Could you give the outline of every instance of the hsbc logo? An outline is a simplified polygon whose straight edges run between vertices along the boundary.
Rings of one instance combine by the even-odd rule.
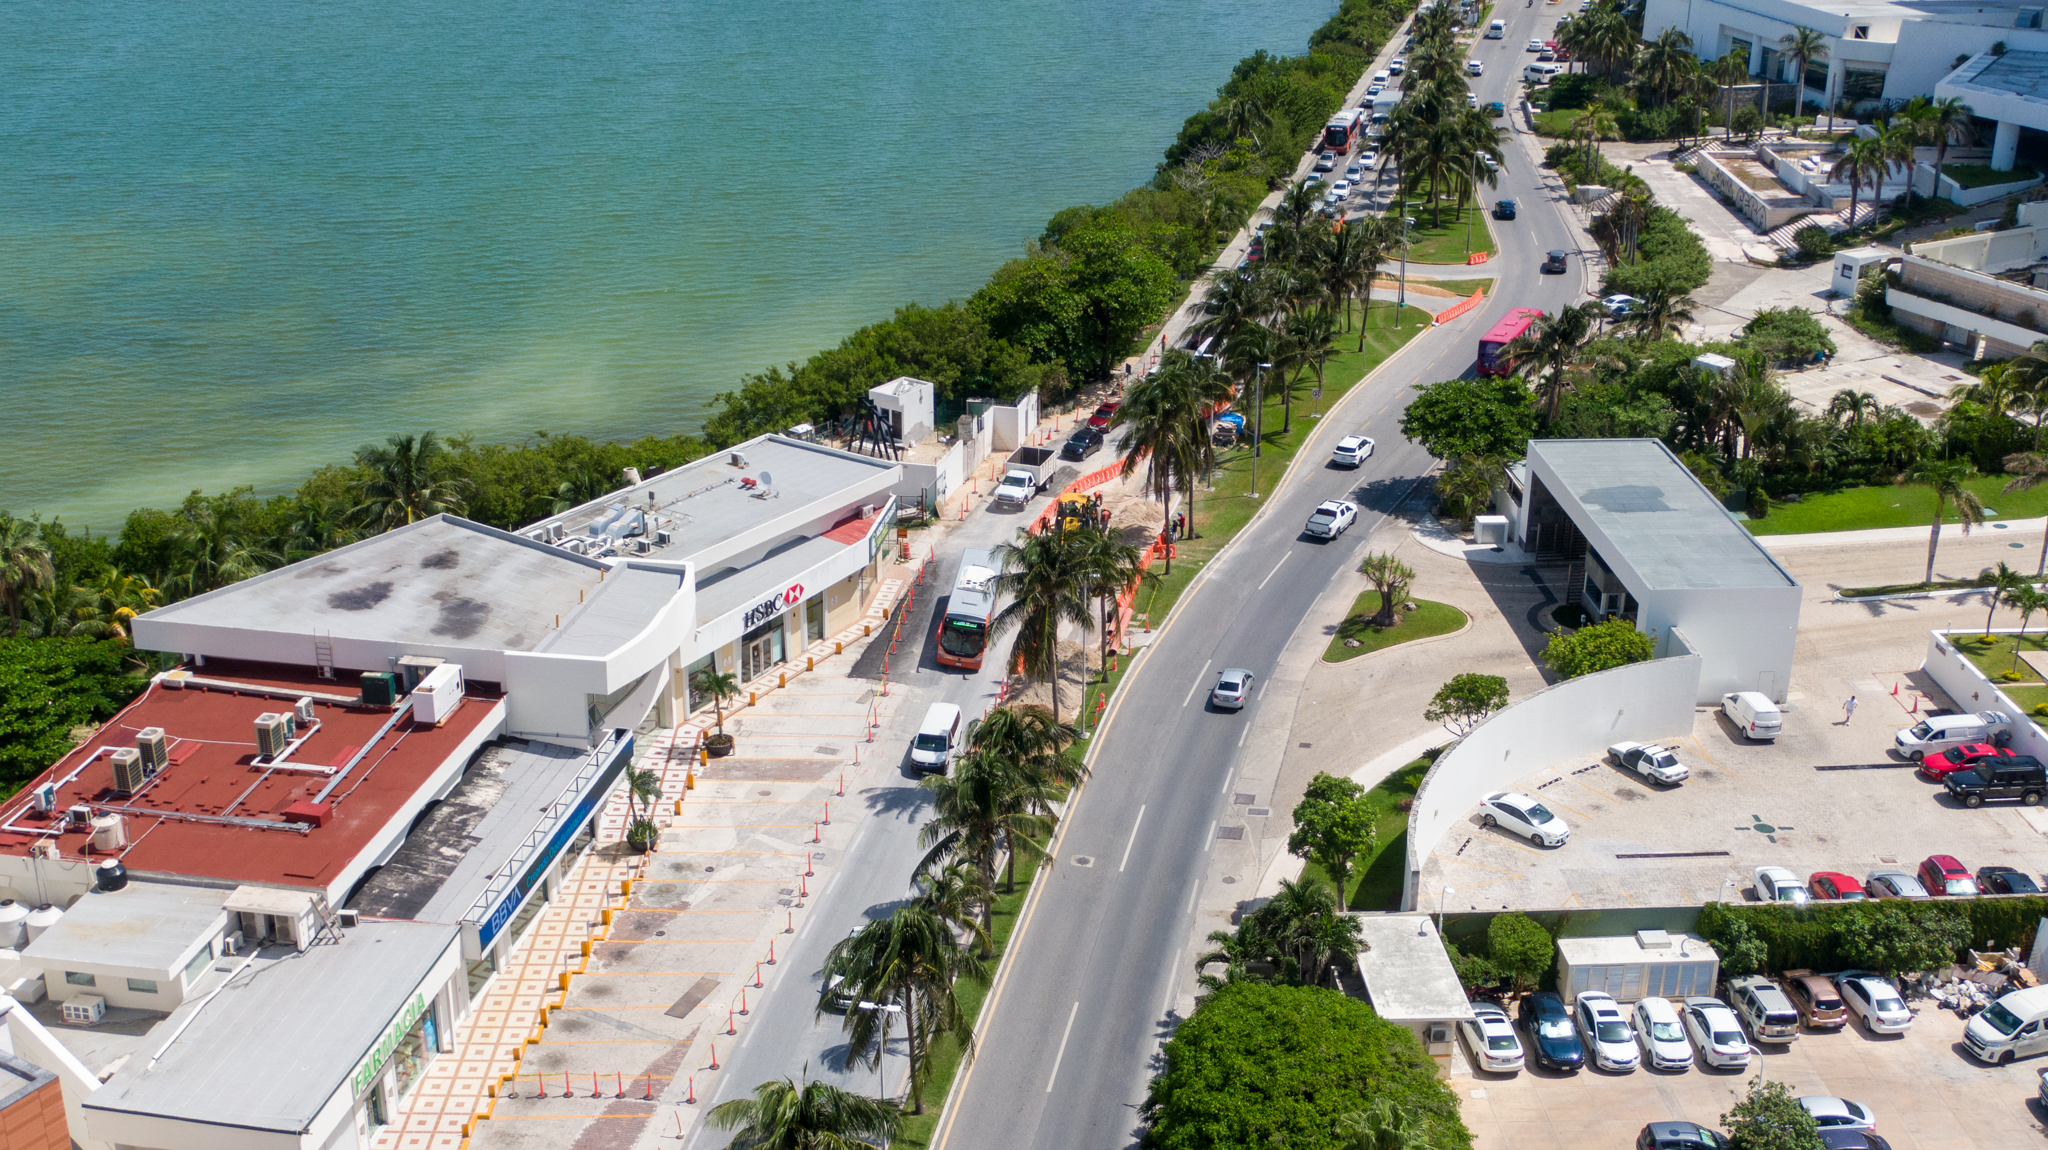
[[[792,585],[778,595],[769,597],[748,610],[744,615],[743,626],[752,629],[776,617],[802,601],[805,588],[801,583]]]

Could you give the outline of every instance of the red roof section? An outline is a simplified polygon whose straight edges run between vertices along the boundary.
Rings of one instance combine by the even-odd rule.
[[[343,764],[363,746],[370,750],[328,797],[324,819],[307,833],[135,814],[136,809],[261,820],[287,827],[286,809],[312,800],[334,776],[256,766],[255,718],[265,712],[289,712],[298,693],[354,694],[354,683],[319,679],[291,668],[215,662],[187,669],[196,676],[282,691],[277,694],[212,686],[172,689],[159,682],[90,738],[0,807],[0,852],[24,856],[38,842],[55,841],[66,858],[106,858],[90,849],[88,830],[40,833],[73,805],[126,808],[128,848],[118,854],[130,869],[272,885],[323,887],[331,884],[493,712],[497,697],[471,684],[463,702],[439,728],[402,719],[384,732],[393,712],[315,700],[313,712],[319,728],[290,754],[290,764],[325,768]],[[169,739],[169,765],[135,795],[115,794],[111,759],[99,750],[134,746],[139,730],[161,726]],[[59,782],[55,817],[34,810],[33,792],[50,780]]]
[[[880,513],[862,518],[857,515],[838,525],[825,533],[824,537],[843,544],[852,545],[865,539]]]

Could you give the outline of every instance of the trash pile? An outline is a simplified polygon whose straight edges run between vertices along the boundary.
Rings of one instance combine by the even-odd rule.
[[[1925,993],[1942,1007],[1954,1011],[1959,1017],[1968,1018],[1983,1010],[2007,990],[2038,985],[2038,977],[2022,963],[2019,949],[2013,948],[2000,952],[1970,951],[1968,963],[1922,976],[1931,982]]]

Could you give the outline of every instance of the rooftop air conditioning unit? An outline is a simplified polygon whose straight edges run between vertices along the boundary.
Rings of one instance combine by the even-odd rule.
[[[136,738],[136,748],[142,757],[144,774],[151,777],[168,766],[168,739],[163,727],[146,727],[139,731]]]
[[[750,466],[746,457],[738,451],[734,451],[729,454],[729,462],[732,467],[744,469]]]
[[[674,540],[673,530],[663,529],[655,532],[655,546],[664,547],[671,545]]]
[[[289,717],[278,713],[263,713],[255,719],[256,739],[260,755],[275,759],[283,754],[290,739]]]
[[[131,795],[143,788],[147,781],[140,753],[135,748],[117,748],[110,753],[114,779],[114,790],[121,795]]]
[[[94,1025],[102,1019],[105,1009],[105,999],[97,995],[78,995],[62,1004],[61,1011],[62,1020],[67,1024],[78,1025]]]
[[[360,915],[358,910],[351,908],[342,908],[337,913],[339,925],[344,928],[353,928],[359,924]]]
[[[298,725],[310,728],[314,720],[314,702],[311,696],[298,698],[294,705],[294,713]]]
[[[84,829],[89,825],[92,814],[90,806],[82,804],[75,804],[67,809],[68,820],[70,825],[73,829]]]
[[[564,535],[564,526],[559,522],[552,522],[545,525],[543,531],[546,541],[553,542],[559,541]]]
[[[37,811],[46,815],[54,812],[56,807],[57,791],[56,785],[52,782],[37,787],[33,793],[34,806]]]

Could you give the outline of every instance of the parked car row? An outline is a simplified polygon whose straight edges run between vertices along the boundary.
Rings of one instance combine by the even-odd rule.
[[[1753,872],[1753,888],[1758,901],[1805,905],[1810,901],[1854,901],[1893,898],[1965,897],[1986,894],[2040,894],[2043,888],[2033,876],[2007,865],[1986,865],[1973,873],[1952,854],[1928,855],[1913,872],[1886,868],[1872,870],[1864,881],[1839,871],[1815,871],[1802,883],[1794,872],[1776,865],[1758,866]]]

